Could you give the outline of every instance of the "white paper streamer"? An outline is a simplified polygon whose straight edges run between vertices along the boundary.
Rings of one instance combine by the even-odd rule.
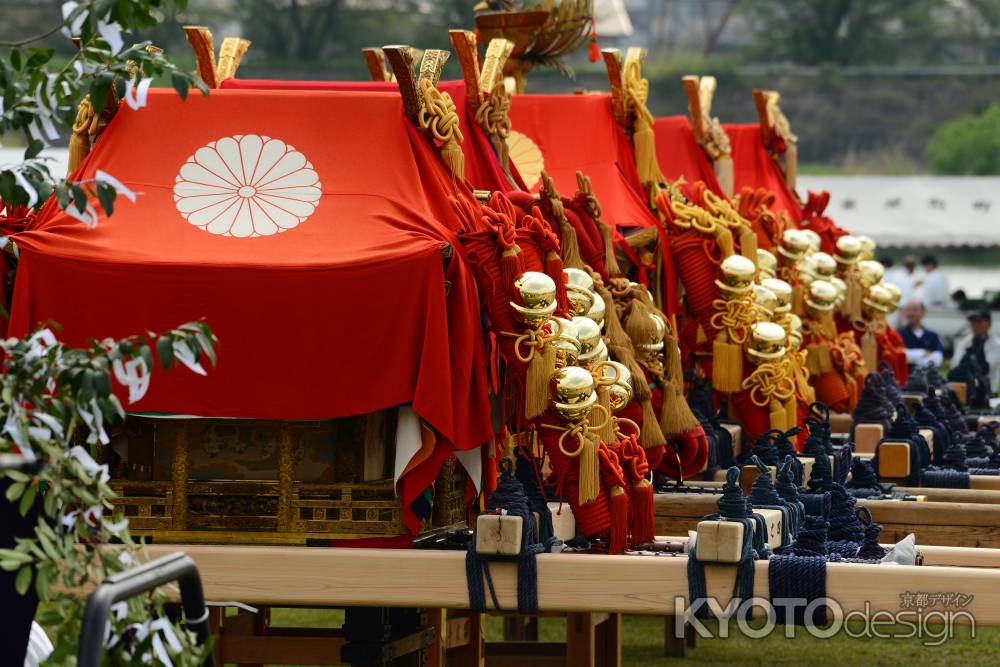
[[[110,49],[113,54],[118,54],[121,50],[124,43],[121,34],[121,27],[116,23],[107,23],[103,21],[98,21],[98,32],[101,36],[108,44]]]
[[[129,403],[133,403],[143,398],[147,391],[150,383],[150,377],[149,370],[144,358],[137,357],[125,362],[117,358],[113,364],[113,370],[115,377],[119,383],[128,388],[129,392]]]
[[[125,91],[124,100],[128,106],[134,110],[138,110],[147,105],[148,90],[152,82],[152,78],[143,78],[136,86],[132,80],[127,82]]]
[[[105,183],[111,186],[116,190],[117,194],[126,198],[133,203],[137,201],[137,194],[112,175],[102,170],[97,170],[94,177],[96,181]]]
[[[173,346],[174,356],[184,365],[192,371],[203,376],[207,375],[207,372],[195,358],[194,354],[186,344],[182,341],[174,341]]]
[[[36,190],[26,179],[20,169],[16,168],[11,168],[10,170],[13,174],[16,182],[28,195],[27,208],[33,208],[38,200],[38,194]]]
[[[76,17],[71,25],[63,29],[63,33],[70,37],[78,36],[83,24],[87,17],[87,12],[83,12]],[[64,22],[72,13],[78,6],[77,2],[69,1],[62,4],[62,15]]]
[[[69,215],[83,223],[89,229],[95,229],[98,223],[99,217],[93,206],[89,202],[86,206],[85,210],[81,213],[74,203],[71,203],[64,211]]]

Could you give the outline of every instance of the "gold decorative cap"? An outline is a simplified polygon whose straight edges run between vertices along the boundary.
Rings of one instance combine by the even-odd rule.
[[[603,298],[602,298],[597,294],[592,292],[593,300],[593,305],[590,310],[586,313],[586,316],[598,324],[601,330],[603,330],[606,313],[606,305]]]
[[[881,285],[874,285],[868,289],[862,303],[870,310],[883,314],[887,314],[893,306],[893,297],[890,291]]]
[[[803,326],[801,318],[797,315],[793,313],[788,315],[787,326],[788,341],[789,345],[795,349],[800,348],[803,341]]]
[[[792,288],[786,281],[775,278],[766,278],[759,283],[774,294],[777,300],[777,306],[774,310],[774,313],[779,314],[787,313],[791,310],[792,302]]]
[[[554,281],[545,273],[529,271],[524,273],[513,283],[522,303],[510,302],[511,305],[525,323],[534,326],[543,324],[555,310],[556,304],[556,286]]]
[[[567,277],[567,284],[585,289],[589,291],[594,291],[594,281],[592,277],[588,272],[581,269],[573,268],[565,268],[564,271]]]
[[[835,258],[837,262],[847,265],[852,265],[861,260],[862,244],[855,236],[846,235],[839,238],[836,243],[837,251]]]
[[[557,366],[570,366],[575,365],[581,351],[581,344],[577,338],[577,330],[572,321],[562,318],[551,318],[545,326],[549,333],[555,335],[553,342],[556,352]]]
[[[578,316],[572,319],[572,323],[576,330],[577,335],[576,337],[580,344],[580,359],[587,355],[595,349],[601,340],[601,332],[599,326],[591,318]]]
[[[567,295],[570,313],[573,317],[580,316],[584,316],[593,308],[595,301],[595,296],[593,292],[586,288],[571,284],[567,284]]]
[[[819,234],[813,230],[809,229],[803,229],[799,232],[807,239],[809,247],[807,252],[810,254],[812,253],[819,252],[821,247],[821,238]]]
[[[720,269],[720,280],[716,280],[716,285],[722,290],[733,293],[742,294],[750,290],[756,274],[756,268],[752,260],[741,255],[731,255],[721,262]]]
[[[805,305],[817,313],[826,313],[832,311],[835,307],[838,297],[838,293],[837,289],[833,283],[825,280],[814,280],[809,286],[809,291],[805,298]]]
[[[876,252],[877,246],[874,240],[870,236],[864,235],[857,235],[857,239],[861,245],[860,260],[874,260]]]
[[[747,350],[747,354],[755,360],[771,360],[779,358],[785,354],[786,331],[782,326],[771,322],[757,322],[752,328]]]
[[[777,259],[774,254],[767,250],[762,248],[757,248],[757,265],[762,276],[767,277],[775,277],[777,273]]]
[[[575,366],[567,366],[556,371],[550,383],[553,410],[563,419],[572,420],[587,416],[597,400],[594,378],[588,370]]]
[[[632,399],[631,374],[625,365],[615,361],[607,361],[600,366],[601,377],[615,380],[608,387],[612,412],[618,412],[626,406]]]
[[[769,319],[773,317],[780,305],[777,296],[773,291],[762,285],[759,284],[754,286],[754,307],[760,316],[764,318]]]
[[[879,262],[875,260],[863,260],[858,264],[859,274],[859,278],[862,285],[867,288],[874,286],[881,282],[884,276],[885,270],[884,266]]]
[[[782,236],[782,242],[778,249],[779,253],[784,257],[792,262],[798,262],[806,253],[810,249],[809,238],[799,230],[795,229],[789,229],[784,232]]]

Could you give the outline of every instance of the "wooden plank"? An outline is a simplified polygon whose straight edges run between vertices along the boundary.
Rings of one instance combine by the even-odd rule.
[[[467,601],[454,605],[449,605],[448,618],[465,618],[468,622],[464,627],[466,634],[464,638],[465,643],[449,650],[449,656],[453,665],[461,665],[465,667],[485,667],[485,637],[481,614],[460,610],[460,606],[467,605]],[[449,646],[451,646],[453,639],[449,636]],[[449,620],[449,630],[453,629]]]
[[[897,486],[894,490],[901,493],[926,496],[927,502],[946,502],[1000,505],[1000,491],[990,490],[964,489],[945,489],[926,487],[903,487]]]
[[[218,641],[225,663],[235,663],[240,665],[261,664],[288,664],[337,665],[341,664],[340,652],[345,640],[341,637],[306,636],[230,635],[224,632]]]
[[[377,606],[466,608],[468,603],[464,552],[361,549],[329,549],[191,545],[182,548],[199,565],[207,599],[240,600],[248,603],[275,606]],[[541,554],[537,557],[539,605],[544,611],[598,611],[662,615],[672,612],[676,600],[687,599],[687,559],[579,554]],[[933,567],[912,568],[833,563],[827,566],[827,592],[847,610],[862,609],[868,600],[871,610],[898,610],[900,592],[911,590],[974,592],[975,598],[967,608],[983,625],[1000,624],[1000,570]],[[513,563],[494,563],[490,569],[501,606],[506,609],[516,609],[516,569]],[[732,589],[732,567],[720,566],[723,574],[710,576],[707,589],[725,604]],[[767,561],[756,563],[757,593],[763,595],[767,590]],[[150,545],[146,553],[152,559],[178,550],[177,546]]]
[[[672,614],[664,616],[664,654],[666,657],[679,658],[684,658],[686,647],[686,643],[683,636],[678,637],[676,625],[677,621],[677,616]]]
[[[621,667],[621,637],[622,615],[611,613],[596,627],[595,652],[595,662],[598,667]]]
[[[446,663],[445,657],[447,634],[447,622],[445,609],[440,608],[431,608],[425,610],[427,621],[427,625],[434,628],[435,643],[425,649],[425,667],[445,667]]]
[[[973,567],[1000,568],[1000,549],[992,548],[977,548],[946,546],[918,545],[918,549],[923,557],[923,564],[930,566],[950,566]]]

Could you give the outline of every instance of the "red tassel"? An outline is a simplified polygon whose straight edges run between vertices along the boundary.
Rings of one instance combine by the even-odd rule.
[[[616,485],[610,489],[610,509],[611,527],[609,541],[609,554],[622,554],[627,547],[629,524],[629,517],[628,496],[621,486]]]
[[[630,504],[631,541],[633,545],[654,541],[654,490],[652,484],[643,478],[633,483]]]
[[[504,250],[501,259],[501,274],[503,283],[502,292],[513,296],[516,291],[514,283],[524,272],[520,254],[520,248],[515,245],[510,248]]]
[[[596,30],[592,32],[589,47],[589,61],[593,63],[599,61],[601,57],[600,48],[597,39],[597,34]]]
[[[545,272],[556,282],[556,289],[557,307],[559,312],[568,312],[568,300],[566,282],[566,275],[563,270],[563,264],[562,259],[558,253],[554,251],[549,251],[546,255]]]

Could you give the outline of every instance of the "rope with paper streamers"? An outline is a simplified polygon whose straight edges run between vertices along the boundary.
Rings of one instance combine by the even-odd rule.
[[[442,144],[440,151],[443,159],[454,176],[459,180],[464,180],[464,155],[460,145],[464,138],[460,128],[460,124],[456,106],[448,93],[439,91],[429,79],[421,79],[419,83],[421,96],[423,101],[418,114],[418,121],[421,129],[430,134],[434,139]]]

